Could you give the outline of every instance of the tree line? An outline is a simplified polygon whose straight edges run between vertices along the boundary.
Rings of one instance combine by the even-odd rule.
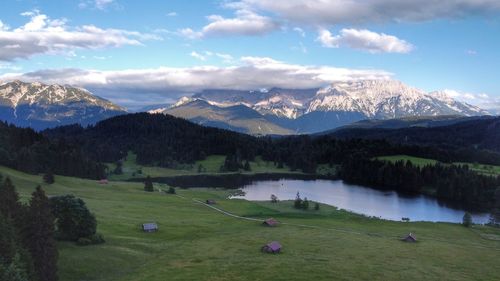
[[[0,122],[0,165],[6,166],[14,169],[33,174],[44,173],[55,173],[61,175],[98,179],[105,176],[105,166],[89,158],[84,150],[78,145],[74,143],[65,141],[64,139],[52,140],[39,133],[29,128],[20,128]]]
[[[382,189],[387,189],[405,192],[430,194],[442,199],[458,203],[466,207],[487,209],[493,207],[495,203],[495,192],[500,185],[500,177],[494,177],[482,175],[470,170],[467,165],[445,165],[439,164],[421,167],[413,165],[410,161],[397,161],[393,163],[386,161],[359,158],[354,155],[341,165],[340,174],[341,178],[350,183],[370,186]]]

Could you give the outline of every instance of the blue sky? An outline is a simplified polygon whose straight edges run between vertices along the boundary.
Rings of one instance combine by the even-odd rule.
[[[0,12],[0,80],[18,79],[77,85],[91,89],[99,95],[131,108],[171,101],[179,96],[206,88],[226,88],[255,89],[275,86],[294,88],[320,87],[340,79],[394,78],[427,91],[448,89],[452,97],[485,107],[500,108],[500,35],[500,2],[492,0],[444,0],[440,1],[428,0],[402,1],[390,0],[308,0],[174,1],[88,0],[47,1],[24,0],[4,0]]]

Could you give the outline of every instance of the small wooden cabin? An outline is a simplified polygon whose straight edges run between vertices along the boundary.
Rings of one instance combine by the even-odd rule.
[[[142,230],[145,232],[154,232],[158,231],[158,225],[155,223],[146,223],[142,224]]]
[[[267,253],[274,253],[272,254],[280,253],[282,247],[280,243],[276,241],[273,241],[265,245],[261,248],[261,251]]]
[[[97,182],[100,184],[108,184],[109,183],[107,179],[102,179]]]
[[[278,221],[273,218],[268,218],[270,219],[266,219],[263,223],[264,226],[274,227],[278,225],[279,223]]]
[[[402,239],[402,241],[407,242],[417,242],[417,240],[415,236],[411,233],[410,232],[407,236]]]
[[[215,205],[216,203],[216,201],[212,199],[207,199],[206,202],[206,204],[211,205]]]

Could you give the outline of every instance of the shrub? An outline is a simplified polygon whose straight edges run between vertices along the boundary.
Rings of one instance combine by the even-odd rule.
[[[470,227],[472,224],[472,217],[470,213],[468,212],[466,212],[463,217],[463,220],[462,224],[466,227]]]
[[[74,197],[73,195],[66,195],[64,196],[58,196],[50,199],[51,211],[56,219],[56,224],[57,230],[56,235],[57,239],[75,241],[82,237],[89,237],[95,234],[96,232],[97,223],[95,217],[88,209],[82,199]]]
[[[169,187],[168,191],[167,192],[167,193],[172,194],[176,194],[176,191],[174,187]]]
[[[314,210],[316,210],[316,211],[320,209],[320,207],[319,203],[316,202],[314,206]]]
[[[76,242],[76,244],[80,246],[84,246],[91,245],[92,243],[92,241],[88,238],[86,238],[83,237],[79,238]]]

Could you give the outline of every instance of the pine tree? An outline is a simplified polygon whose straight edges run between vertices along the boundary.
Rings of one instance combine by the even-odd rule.
[[[320,209],[320,207],[319,203],[316,202],[314,206],[314,210],[316,210],[316,211]]]
[[[144,190],[148,192],[153,192],[154,190],[153,184],[150,176],[147,176],[146,180],[145,181]]]
[[[251,171],[251,167],[249,161],[247,160],[244,165],[244,170],[247,171]]]
[[[9,219],[14,219],[15,217],[20,215],[22,206],[19,202],[19,196],[15,189],[15,188],[8,176],[3,183],[4,184],[0,184],[0,213],[5,217]]]
[[[307,197],[305,197],[302,203],[302,209],[307,210],[309,209],[309,199],[308,201]]]
[[[51,212],[49,201],[42,188],[38,186],[32,196],[29,207],[23,219],[23,229],[21,230],[22,242],[31,255],[35,271],[38,281],[57,281],[57,264],[58,254],[55,240],[54,239],[54,218]]]
[[[43,177],[43,181],[48,184],[53,184],[55,181],[54,174],[49,170]]]
[[[297,192],[295,201],[294,202],[294,208],[298,209],[302,208],[302,198],[301,200],[299,192]]]
[[[462,224],[466,227],[470,227],[472,224],[472,217],[470,213],[468,212],[466,212],[463,217],[463,222]]]

